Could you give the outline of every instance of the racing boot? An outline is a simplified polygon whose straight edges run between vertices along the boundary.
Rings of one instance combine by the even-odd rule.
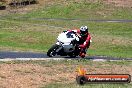
[[[86,54],[84,52],[80,52],[79,56],[82,58],[84,58]]]

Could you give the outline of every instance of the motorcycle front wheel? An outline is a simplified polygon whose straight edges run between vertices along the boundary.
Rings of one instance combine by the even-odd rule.
[[[56,51],[58,49],[58,45],[57,44],[53,45],[49,50],[48,49],[47,56],[52,57],[56,55],[57,54]]]

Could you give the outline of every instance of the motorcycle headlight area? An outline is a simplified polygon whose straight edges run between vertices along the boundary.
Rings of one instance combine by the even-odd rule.
[[[65,44],[62,42],[60,42],[60,44]]]
[[[58,41],[56,41],[60,43],[58,44],[62,44],[60,45],[64,44],[64,42]]]

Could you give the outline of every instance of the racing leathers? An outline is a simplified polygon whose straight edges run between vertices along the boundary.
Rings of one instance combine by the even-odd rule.
[[[75,30],[66,30],[70,32],[71,31],[72,31],[79,35],[80,38],[79,43],[79,47],[81,50],[79,55],[82,57],[85,57],[88,47],[89,48],[91,40],[91,36],[89,32],[87,32],[85,36],[81,36],[81,33],[79,29]]]

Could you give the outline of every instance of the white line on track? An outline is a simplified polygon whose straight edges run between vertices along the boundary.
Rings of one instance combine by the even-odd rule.
[[[5,59],[0,59],[0,61],[17,61],[17,60],[21,61],[25,61],[34,60],[32,61],[37,60],[66,60],[63,58],[3,58]]]
[[[0,61],[26,61],[33,60],[31,61],[44,60],[79,60],[80,59],[81,61],[81,58],[76,58],[78,59],[73,58],[75,59],[71,58],[66,59],[68,58],[3,58],[5,59],[0,59]],[[132,61],[132,60],[114,60],[100,59],[90,59],[88,60],[99,62],[112,61]],[[83,58],[82,57],[82,59],[83,59]]]

